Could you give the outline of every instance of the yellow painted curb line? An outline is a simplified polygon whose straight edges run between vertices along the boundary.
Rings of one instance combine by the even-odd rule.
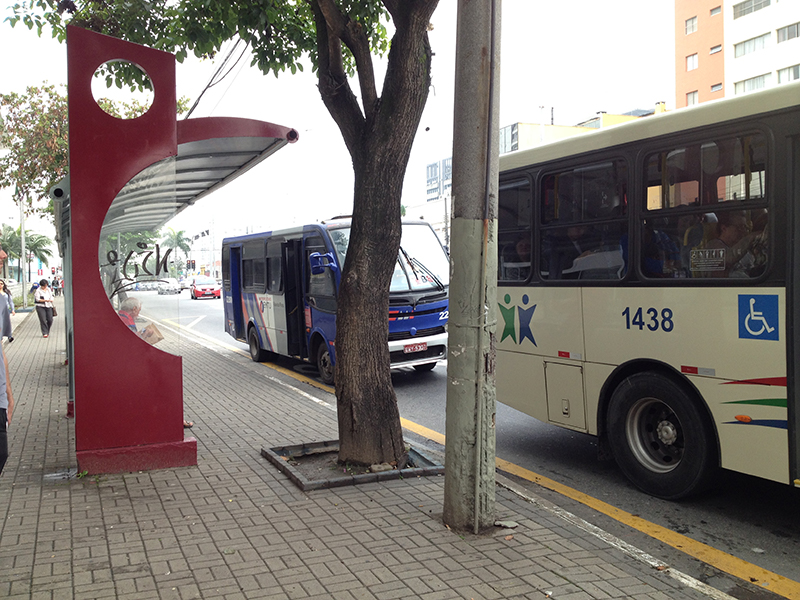
[[[761,587],[766,590],[793,600],[800,600],[800,583],[787,578],[680,534],[615,507],[602,501],[510,462],[496,457],[496,464],[498,469],[536,484],[583,504],[624,524],[733,576]],[[402,418],[401,423],[404,428],[444,446],[446,440],[444,435]]]
[[[678,533],[622,510],[586,494],[500,458],[496,458],[496,465],[498,469],[534,483],[576,501],[621,523],[626,525],[733,576],[791,600],[800,600],[800,583],[772,572]],[[403,428],[442,445],[445,445],[445,435],[403,418],[400,423]],[[327,392],[333,393],[334,389],[296,372],[270,363],[260,363],[268,367]],[[194,331],[190,333],[250,358],[249,353]],[[169,324],[180,327],[174,323]]]

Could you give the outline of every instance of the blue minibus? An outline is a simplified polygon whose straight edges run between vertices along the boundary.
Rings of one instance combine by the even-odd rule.
[[[252,359],[259,362],[267,360],[270,353],[298,358],[316,365],[323,383],[332,384],[334,378],[337,296],[350,238],[351,223],[349,218],[337,218],[330,221],[286,229],[223,239],[222,256],[223,291],[226,332],[238,340],[248,344]],[[446,358],[447,342],[449,258],[434,230],[427,222],[403,220],[401,245],[390,286],[389,340],[391,367],[409,366],[419,371],[429,371]]]

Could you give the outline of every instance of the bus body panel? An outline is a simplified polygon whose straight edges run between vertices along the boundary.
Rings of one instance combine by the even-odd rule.
[[[721,450],[721,467],[786,484],[790,483],[785,378],[782,385],[746,384],[706,377],[690,376],[689,378],[706,401],[713,413]]]
[[[497,360],[496,395],[498,401],[535,418],[543,422],[548,422],[548,415],[547,404],[541,401],[547,394],[544,375],[544,359],[539,356],[534,356],[529,353],[506,349],[497,348]]]
[[[784,483],[789,483],[785,328],[786,302],[784,288],[556,288],[498,287],[498,324],[503,328],[497,348],[497,400],[542,421],[597,435],[599,430],[600,392],[617,366],[636,360],[648,360],[666,364],[685,377],[698,390],[712,417],[721,453],[721,467]],[[763,305],[749,303],[752,296],[770,301],[778,312],[766,311],[766,326],[774,328],[775,339],[758,339],[759,326],[753,325],[752,310]],[[715,311],[698,311],[697,307],[714,305]],[[691,332],[692,347],[686,347],[687,332]],[[585,345],[577,337],[577,331],[585,338]],[[530,319],[524,309],[534,309]],[[641,319],[635,316],[642,307]]]
[[[582,288],[587,361],[618,365],[634,358],[650,358],[670,364],[679,372],[690,374],[697,373],[730,380],[786,377],[785,288],[698,287],[690,288],[666,287]],[[746,326],[755,331],[764,326],[761,321],[750,323],[750,299],[755,299],[754,308],[766,307],[774,332],[766,336],[755,336],[748,332]],[[542,319],[547,318],[546,305],[536,309]]]
[[[281,294],[254,294],[247,297],[247,301],[243,307],[244,311],[250,318],[250,322],[256,327],[260,342],[262,348],[279,354],[286,355],[288,350],[288,337],[286,326],[285,297]]]

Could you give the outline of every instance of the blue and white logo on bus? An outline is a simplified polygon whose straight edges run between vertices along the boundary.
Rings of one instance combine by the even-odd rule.
[[[779,340],[779,304],[777,295],[762,295],[740,294],[738,298],[739,339]]]

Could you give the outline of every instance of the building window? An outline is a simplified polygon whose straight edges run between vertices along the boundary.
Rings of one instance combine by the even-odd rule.
[[[686,100],[687,106],[695,105],[698,104],[698,91],[693,91],[686,94]]]
[[[694,54],[686,57],[686,70],[689,71],[694,70],[698,68],[698,54]]]
[[[797,80],[800,79],[800,64],[790,67],[778,70],[778,82],[779,84]]]
[[[735,83],[734,93],[737,95],[747,93],[766,88],[770,83],[770,73],[759,76]]]
[[[711,92],[717,92],[722,91],[722,83],[718,83],[711,86]]]
[[[770,37],[770,32],[762,35],[745,41],[734,45],[734,53],[736,58],[764,49],[767,45]]]
[[[685,21],[685,34],[688,35],[697,31],[697,17],[695,16]]]
[[[720,14],[721,12],[721,6],[717,6],[717,7],[711,9],[710,12],[710,16],[714,16]]]
[[[714,54],[718,53],[722,51],[722,45],[717,45],[711,48],[710,49],[710,54]]]
[[[747,0],[733,6],[733,18],[737,19],[762,9],[770,5],[770,0]]]
[[[777,39],[778,43],[784,42],[797,37],[800,36],[800,23],[795,23],[795,24],[784,27],[777,30]]]
[[[499,137],[500,147],[500,154],[504,154],[510,152],[515,151],[519,149],[519,137],[518,124],[514,122],[514,124],[501,128]]]

